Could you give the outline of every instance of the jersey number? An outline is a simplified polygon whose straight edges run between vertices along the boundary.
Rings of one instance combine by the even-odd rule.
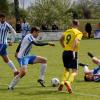
[[[68,44],[69,43],[71,39],[71,35],[70,34],[66,36],[66,44]]]

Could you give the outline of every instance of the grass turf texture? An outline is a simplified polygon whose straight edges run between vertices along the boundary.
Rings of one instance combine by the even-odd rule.
[[[46,86],[48,87],[41,87],[37,82],[38,76],[39,74],[40,64],[33,65],[29,65],[28,68],[28,72],[26,76],[22,79],[21,79],[19,83],[14,90],[15,91],[9,91],[7,90],[7,86],[11,81],[13,78],[13,74],[9,67],[3,62],[1,58],[0,59],[0,100],[99,100],[100,98],[100,83],[90,82],[84,82],[83,79],[83,70],[80,66],[79,69],[79,73],[75,81],[74,82],[72,87],[74,92],[73,94],[68,94],[64,88],[64,91],[66,92],[59,92],[57,91],[57,87],[51,87],[51,79],[54,77],[61,79],[64,67],[63,66],[61,57],[63,49],[61,47],[59,43],[60,42],[54,42],[56,43],[56,47],[44,46],[46,47],[33,47],[32,51],[30,52],[33,54],[40,55],[48,58],[48,65],[45,76]],[[89,51],[91,52],[99,58],[100,58],[100,40],[82,40],[81,43],[79,55],[79,61],[84,63],[88,63],[89,64],[91,69],[95,66],[91,61],[91,59],[87,56],[87,52]],[[18,44],[13,44],[13,46],[8,47],[9,56],[16,66],[19,68],[19,65],[14,56],[14,53],[16,48]]]

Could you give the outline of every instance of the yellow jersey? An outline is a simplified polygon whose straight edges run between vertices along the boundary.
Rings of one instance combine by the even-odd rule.
[[[81,32],[76,28],[71,28],[73,29],[69,29],[63,33],[64,37],[64,47],[65,45],[64,50],[69,51],[73,51],[73,45],[76,38],[80,40],[81,40],[83,35],[82,32]],[[79,48],[79,46],[80,42],[79,42],[75,50],[75,52],[78,52]]]

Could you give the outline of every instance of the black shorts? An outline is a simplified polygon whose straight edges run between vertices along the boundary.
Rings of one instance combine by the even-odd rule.
[[[64,51],[62,56],[64,67],[66,67],[68,69],[77,69],[78,66],[77,61],[77,52],[75,52],[75,59],[73,59],[73,52],[71,51]]]

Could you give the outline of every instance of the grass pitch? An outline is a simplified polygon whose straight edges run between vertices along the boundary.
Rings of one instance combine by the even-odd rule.
[[[45,76],[46,86],[45,88],[40,86],[37,82],[38,76],[39,74],[40,64],[33,65],[29,65],[28,68],[28,72],[26,76],[22,79],[20,81],[13,91],[8,91],[7,88],[9,86],[7,86],[11,81],[13,78],[13,74],[9,67],[3,62],[1,58],[0,59],[0,100],[99,100],[100,98],[100,83],[90,82],[84,82],[83,79],[84,73],[83,75],[83,70],[80,66],[79,69],[79,73],[76,79],[73,84],[72,89],[73,87],[73,94],[69,94],[67,93],[65,87],[62,93],[57,91],[57,87],[52,87],[51,84],[51,79],[55,77],[61,79],[62,74],[64,69],[61,57],[62,57],[62,53],[63,49],[61,47],[59,42],[55,42],[57,46],[53,47],[48,46],[42,47],[33,47],[32,51],[30,52],[33,54],[40,55],[46,57],[48,60],[48,64]],[[82,40],[81,43],[79,55],[79,62],[88,63],[90,68],[91,69],[96,66],[92,63],[90,58],[87,56],[87,52],[89,51],[91,52],[99,58],[100,58],[100,40]],[[14,44],[13,46],[9,47],[8,48],[9,56],[16,66],[18,69],[19,67],[19,65],[14,56],[15,50],[18,44]]]

